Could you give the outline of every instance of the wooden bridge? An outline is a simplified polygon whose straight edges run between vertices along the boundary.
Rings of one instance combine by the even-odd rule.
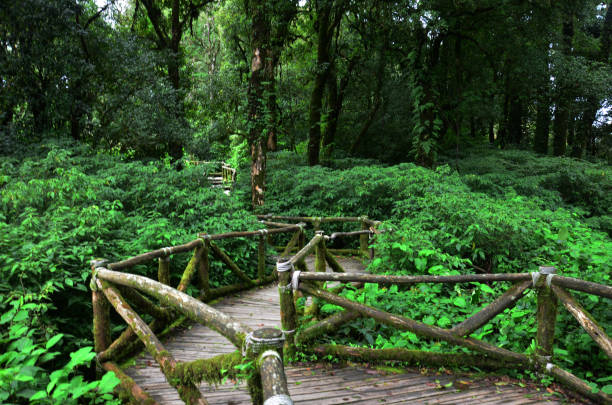
[[[366,365],[387,360],[432,367],[469,365],[489,369],[516,367],[528,368],[549,374],[584,398],[601,403],[611,403],[610,397],[602,392],[594,393],[585,382],[555,365],[552,361],[556,298],[560,301],[612,359],[612,345],[610,339],[568,292],[569,288],[612,299],[612,287],[556,275],[549,267],[533,273],[444,276],[381,276],[363,273],[362,258],[373,256],[368,240],[376,234],[379,223],[365,218],[267,217],[262,221],[269,229],[212,235],[202,234],[199,239],[183,245],[161,249],[111,264],[100,261],[93,263],[92,289],[94,312],[94,335],[98,362],[102,368],[113,371],[120,377],[122,390],[132,400],[139,403],[180,404],[231,404],[262,403],[266,405],[302,403],[323,404],[388,404],[411,403],[426,404],[561,403],[540,387],[519,387],[507,379],[495,380],[467,375],[411,371],[396,373]],[[336,294],[349,282],[358,288],[366,282],[402,285],[421,283],[457,283],[510,281],[515,284],[488,306],[449,330],[430,326],[346,299]],[[429,338],[465,347],[478,354],[436,353],[403,349],[381,350],[317,344],[317,338],[359,317],[370,317],[379,322]],[[530,287],[538,290],[538,351],[532,356],[513,352],[467,336],[505,309],[513,306]],[[220,240],[257,237],[257,272],[246,273],[215,243]],[[357,362],[344,365],[291,363],[284,369],[283,358],[294,359],[298,346],[300,351]],[[194,250],[176,290],[170,287],[169,256]],[[210,288],[211,257],[220,260],[234,275],[238,283]],[[311,325],[301,325],[301,315],[317,316],[319,300],[329,302],[346,309]],[[329,246],[332,241],[359,236],[359,249],[342,249],[342,253],[358,254],[361,258],[338,258]],[[145,277],[121,271],[153,260],[158,259],[158,282]],[[111,343],[109,302],[129,326]],[[285,234],[292,235],[286,246],[276,247],[280,254],[274,272],[266,264],[270,258],[268,246],[279,244]],[[352,221],[362,224],[357,231],[340,231],[325,235],[320,229],[322,225],[345,226]],[[122,370],[116,362],[142,349],[142,342],[149,354],[138,358]],[[194,277],[198,282],[199,299],[184,294]],[[305,244],[305,222],[312,224],[314,236]],[[295,304],[299,295],[313,297],[302,307]],[[130,306],[154,318],[147,324]],[[182,326],[186,317],[198,323],[186,328]],[[174,329],[164,344],[157,338]],[[271,221],[303,221],[295,225]],[[220,298],[211,306],[203,303]],[[278,286],[269,284],[278,279]]]

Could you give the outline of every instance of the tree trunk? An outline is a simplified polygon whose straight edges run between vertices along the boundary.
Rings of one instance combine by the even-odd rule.
[[[259,0],[251,3],[252,9],[252,50],[251,75],[249,79],[248,98],[248,115],[249,127],[248,140],[251,153],[251,178],[252,204],[254,208],[262,206],[264,202],[267,136],[265,130],[267,126],[265,110],[267,106],[264,97],[266,83],[274,81],[273,70],[270,65],[273,63],[270,50],[270,22],[265,11],[265,1]]]
[[[553,131],[554,135],[553,142],[553,154],[556,156],[561,156],[565,154],[567,142],[568,124],[570,112],[569,111],[569,101],[565,91],[562,91],[558,98],[555,113],[555,118],[553,124]]]
[[[600,105],[599,101],[596,97],[591,95],[587,98],[586,107],[581,118],[577,134],[577,138],[574,143],[571,154],[574,157],[582,157],[586,151],[587,145],[593,139],[593,123],[596,118],[596,114]],[[607,9],[601,32],[600,40],[600,52],[597,59],[602,63],[606,63],[609,57],[612,38],[612,4],[610,4]]]
[[[332,67],[329,72],[327,84],[327,94],[328,116],[326,125],[322,135],[322,142],[323,146],[322,155],[323,161],[331,158],[332,148],[337,128],[337,122],[340,112],[342,104],[342,94],[338,93],[337,77],[335,69]]]
[[[508,133],[509,143],[518,144],[522,141],[523,135],[523,127],[522,122],[523,118],[522,107],[522,102],[518,96],[514,96],[510,103],[510,108],[508,120]]]
[[[598,100],[593,97],[588,97],[587,101],[587,105],[578,124],[577,132],[575,130],[575,135],[574,142],[572,146],[571,156],[578,158],[582,158],[586,150],[588,141],[593,137],[593,123],[595,120],[599,104]]]
[[[488,130],[488,136],[489,142],[490,144],[494,144],[495,140],[494,125],[494,121],[492,120],[489,121]]]
[[[318,36],[317,49],[317,63],[314,84],[311,96],[309,111],[309,130],[308,153],[308,162],[310,166],[319,165],[319,158],[321,142],[321,113],[324,90],[330,70],[330,48],[332,37],[330,30],[330,18],[332,3],[325,1],[317,11]]]
[[[536,121],[536,125],[534,139],[534,151],[541,154],[547,154],[548,150],[549,134],[551,115],[548,97],[541,97],[537,99]]]
[[[556,156],[564,155],[566,151],[568,131],[568,122],[570,117],[571,101],[571,95],[569,89],[570,85],[564,77],[561,76],[557,78],[558,82],[557,97],[555,116],[553,127],[554,136],[553,143],[553,154]],[[567,17],[563,24],[562,52],[566,55],[571,55],[572,40],[574,31],[573,13],[570,13]]]
[[[168,71],[169,79],[174,89],[176,90],[180,89],[179,67],[179,46],[181,38],[180,15],[180,0],[173,0],[172,4],[171,19],[171,30],[170,49],[171,53],[168,65]]]

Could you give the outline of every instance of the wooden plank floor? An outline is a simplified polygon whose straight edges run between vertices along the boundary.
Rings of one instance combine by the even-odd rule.
[[[498,404],[551,404],[560,403],[542,397],[538,392],[513,385],[498,385],[482,380],[471,380],[464,391],[453,388],[441,388],[456,378],[448,375],[430,376],[414,373],[391,374],[361,367],[332,368],[325,365],[309,366],[290,366],[285,370],[292,399],[297,404],[319,404],[323,405],[342,404]],[[253,329],[264,327],[280,327],[278,293],[275,285],[244,292],[220,301],[214,307],[238,319]],[[171,337],[164,345],[180,361],[189,361],[235,351],[234,346],[222,336],[202,325],[197,324]],[[159,403],[167,405],[182,404],[177,393],[169,384],[150,355],[144,355],[136,359],[136,364],[125,371]],[[200,388],[205,398],[212,404],[234,405],[251,403],[244,384],[235,386],[232,382],[215,388],[203,383]],[[363,265],[355,259],[341,259],[341,263],[348,272],[363,271]],[[307,265],[312,269],[312,258]]]

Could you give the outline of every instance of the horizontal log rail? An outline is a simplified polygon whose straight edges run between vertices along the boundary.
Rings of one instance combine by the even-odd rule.
[[[294,346],[285,349],[295,352],[299,347],[306,351],[367,362],[376,361],[397,361],[434,366],[447,366],[470,365],[489,368],[512,367],[533,368],[539,372],[548,373],[558,381],[592,400],[602,403],[612,403],[612,397],[601,391],[595,393],[587,383],[553,363],[553,349],[557,302],[559,300],[608,357],[612,359],[612,341],[594,319],[565,289],[571,289],[612,299],[612,287],[569,277],[558,276],[554,268],[542,267],[535,273],[450,275],[446,276],[401,276],[346,273],[326,250],[325,241],[331,239],[317,233],[306,246],[285,263],[277,262],[277,271],[284,276],[279,281],[283,328],[291,327],[297,329],[295,336],[287,343]],[[409,286],[421,283],[442,283],[446,284],[471,283],[510,282],[511,286],[502,294],[476,313],[449,329],[426,324],[341,297],[324,288],[322,282],[359,283],[361,287],[366,283]],[[361,317],[367,317],[391,327],[412,332],[427,339],[442,341],[474,351],[476,354],[458,353],[436,353],[402,349],[381,349],[317,344],[317,337],[337,331],[342,325]],[[530,289],[537,291],[538,307],[536,316],[538,324],[536,337],[537,351],[531,355],[514,352],[469,336],[506,309],[513,307]],[[343,310],[313,324],[301,325],[296,311],[294,296],[296,292],[342,307]],[[314,250],[326,260],[334,272],[324,272],[315,264],[315,271],[297,271],[291,264],[296,264]],[[313,299],[313,305],[304,309],[307,319],[316,318],[316,305]],[[274,219],[293,220],[299,217],[266,217]],[[289,281],[292,291],[283,288]],[[342,285],[331,289],[338,292]],[[359,235],[359,231],[345,234]]]
[[[372,220],[366,217],[317,217],[293,216],[287,216],[268,214],[263,215],[256,215],[260,220],[289,221],[295,222],[322,223],[333,223],[360,222],[364,222],[371,226],[377,226],[381,224],[381,221]]]
[[[155,404],[154,400],[118,368],[116,361],[143,347],[150,352],[158,363],[168,382],[178,390],[182,400],[189,404],[207,404],[194,383],[203,380],[216,383],[227,377],[236,378],[233,366],[249,360],[257,361],[257,352],[253,350],[216,359],[203,359],[188,363],[177,362],[166,350],[156,334],[163,334],[187,320],[202,323],[220,333],[241,350],[249,346],[248,335],[253,333],[248,327],[202,302],[209,301],[236,292],[274,281],[277,276],[275,272],[269,272],[266,265],[266,257],[270,235],[292,234],[285,251],[303,248],[303,224],[289,224],[278,228],[241,232],[229,232],[215,235],[199,234],[199,238],[185,244],[158,249],[110,264],[104,260],[92,261],[92,279],[91,283],[94,318],[94,339],[98,363],[104,369],[114,371],[122,382],[119,387],[131,398],[140,403]],[[246,380],[255,403],[260,403],[266,395],[273,397],[280,395],[287,404],[291,404],[283,371],[280,377],[281,364],[266,357],[264,361],[258,363],[257,370]],[[256,279],[248,275],[213,241],[244,237],[258,237]],[[213,257],[217,259],[231,271],[240,282],[211,289],[209,278],[211,269],[210,261]],[[186,266],[176,287],[170,286],[171,279],[170,260],[173,255],[192,252],[192,256]],[[147,277],[125,272],[129,268],[150,262],[157,258],[157,282]],[[111,341],[111,327],[109,310],[112,306],[128,325],[116,340]],[[199,295],[197,299],[186,294],[187,288],[197,280]],[[155,318],[149,324],[145,323],[131,306],[141,313],[145,313]],[[221,368],[214,367],[218,362]]]
[[[334,273],[304,272],[299,274],[299,279],[307,281],[328,281],[351,282],[361,282],[385,284],[405,285],[409,285],[421,283],[464,283],[477,282],[508,281],[515,282],[520,281],[531,280],[532,276],[528,273],[496,274],[476,274],[460,275],[438,276],[403,276],[379,275],[356,273],[344,273],[340,274]]]
[[[284,334],[276,329],[269,330],[263,329],[253,331],[247,326],[229,316],[176,289],[143,276],[110,270],[103,267],[94,267],[92,279],[92,290],[98,295],[101,291],[110,304],[129,326],[129,330],[138,337],[159,365],[168,382],[177,389],[182,400],[187,404],[208,404],[196,385],[203,380],[217,384],[227,377],[237,378],[235,366],[248,361],[254,361],[257,365],[256,372],[246,377],[254,403],[260,404],[269,398],[282,399],[284,404],[292,404],[283,370],[282,353]],[[232,354],[222,355],[212,359],[202,359],[189,362],[179,362],[168,352],[152,330],[132,308],[119,291],[129,291],[129,295],[141,306],[154,305],[142,293],[156,299],[167,308],[215,330],[225,337],[240,350]],[[100,363],[104,369],[114,371],[121,380],[121,388],[133,399],[140,403],[156,404],[133,380],[128,377],[108,358]],[[94,328],[104,327],[101,323],[107,318],[94,311]],[[251,347],[253,342],[264,342],[272,341],[276,347],[263,346],[259,343],[256,347]],[[159,309],[146,311],[152,315],[157,314],[166,317],[166,313]],[[103,344],[96,339],[96,350],[104,349]],[[98,308],[102,297],[97,296]],[[270,349],[262,353],[263,348]]]

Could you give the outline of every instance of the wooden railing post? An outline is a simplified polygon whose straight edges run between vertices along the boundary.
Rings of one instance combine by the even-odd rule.
[[[96,274],[97,268],[105,265],[107,261],[103,259],[95,259],[90,261],[92,272],[92,277],[90,285],[92,292],[93,324],[94,346],[95,352],[99,354],[108,348],[111,342],[110,309],[110,304],[103,292],[99,291],[97,284],[97,278]]]
[[[306,243],[305,242],[305,233],[302,225],[299,230],[298,246],[297,250],[298,252],[302,249],[303,249]],[[307,271],[307,269],[304,261],[300,261],[299,263],[296,263],[296,265],[300,271]]]
[[[266,255],[266,241],[267,229],[266,232],[262,232],[258,242],[258,263],[257,272],[259,281],[262,283],[265,277]]]
[[[203,243],[200,255],[200,260],[198,269],[198,273],[200,292],[200,296],[203,300],[207,296],[210,290],[210,268],[209,259],[210,243],[208,239],[202,237]]]
[[[276,265],[278,277],[278,284],[280,307],[281,326],[285,334],[285,341],[284,345],[286,355],[292,358],[295,354],[295,350],[294,337],[297,326],[297,318],[292,286],[292,279],[293,275],[291,263],[287,261],[283,262],[278,261]]]
[[[364,256],[370,256],[368,251],[369,241],[369,235],[367,234],[361,234],[363,235],[359,235],[360,243],[360,250]],[[367,216],[364,216],[360,217],[361,221],[360,220],[361,226],[361,230],[369,230],[369,225],[367,221]]]
[[[158,257],[158,281],[163,284],[170,285],[170,256]]]
[[[247,385],[253,404],[260,405],[263,403],[264,395],[264,390],[262,382],[262,376],[261,371],[266,371],[266,369],[260,369],[260,367],[267,356],[267,351],[274,351],[280,357],[282,365],[282,349],[284,342],[284,335],[282,331],[272,328],[263,328],[254,331],[248,334],[245,339],[245,346],[247,358],[253,359],[255,364],[255,370],[251,373],[247,379]],[[286,388],[286,380],[285,382],[285,390]],[[268,383],[268,391],[270,387]],[[272,376],[267,375],[268,378]]]
[[[538,273],[532,273],[532,275],[537,293],[537,312],[536,316],[537,322],[537,331],[536,340],[537,346],[536,351],[536,355],[544,357],[549,363],[552,359],[556,317],[557,313],[557,300],[550,287],[551,280],[556,271],[555,267],[547,267],[541,266]]]
[[[325,260],[326,252],[325,237],[322,237],[318,243],[315,248],[315,272],[326,272],[326,258]],[[316,234],[323,236],[323,231],[317,231]]]

